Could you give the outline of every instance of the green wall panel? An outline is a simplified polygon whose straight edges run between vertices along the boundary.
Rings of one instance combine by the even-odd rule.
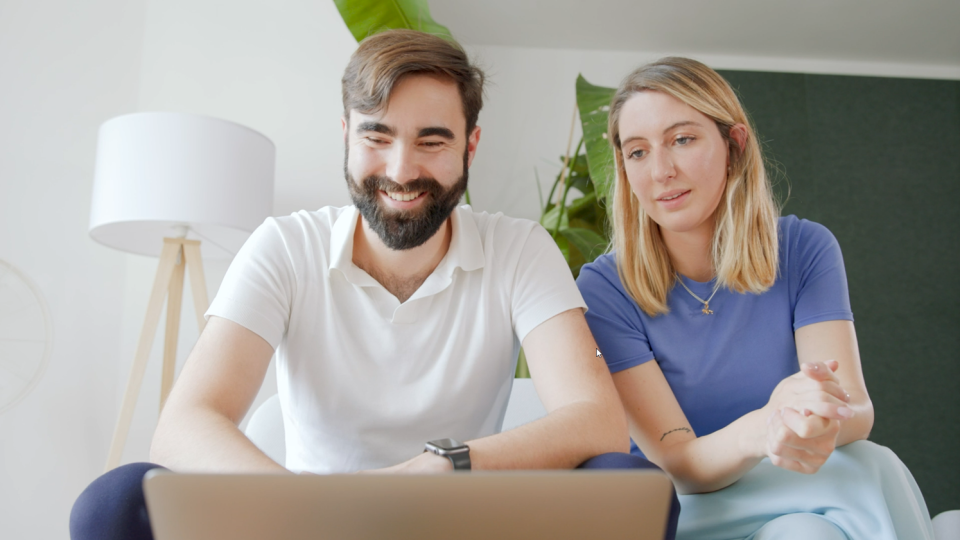
[[[776,184],[778,193],[786,200],[784,212],[825,224],[836,236],[843,250],[865,377],[875,407],[876,421],[870,439],[893,449],[914,473],[932,514],[960,507],[960,388],[960,293],[956,274],[960,260],[960,82],[952,81],[723,71],[724,75],[738,91],[758,130],[773,169],[781,170],[787,179]]]

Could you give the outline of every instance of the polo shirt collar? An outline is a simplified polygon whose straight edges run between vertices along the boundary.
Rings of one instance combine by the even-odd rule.
[[[452,237],[447,253],[432,274],[451,276],[457,267],[465,271],[473,271],[483,267],[485,259],[482,242],[475,220],[470,216],[471,210],[469,206],[459,206],[451,213],[452,225]],[[337,217],[331,232],[331,263],[326,272],[328,277],[331,269],[337,269],[351,282],[361,287],[380,284],[353,263],[352,258],[354,236],[360,215],[356,206],[349,206]]]

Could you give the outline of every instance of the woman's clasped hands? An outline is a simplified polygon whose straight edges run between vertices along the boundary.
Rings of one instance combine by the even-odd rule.
[[[854,412],[848,405],[851,397],[841,386],[835,373],[839,365],[834,359],[824,362],[812,362],[801,364],[801,371],[781,381],[774,390],[768,403],[764,408],[767,415],[765,440],[758,441],[764,446],[763,453],[778,467],[807,474],[815,474],[830,456],[836,447],[841,422],[853,417]]]

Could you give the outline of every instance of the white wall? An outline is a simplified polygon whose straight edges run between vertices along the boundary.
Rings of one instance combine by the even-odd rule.
[[[137,110],[144,2],[133,0],[100,0],[45,2],[5,0],[0,4],[0,257],[18,267],[35,281],[50,306],[56,343],[44,378],[18,406],[0,415],[0,538],[12,540],[66,538],[67,516],[74,499],[103,466],[116,408],[113,398],[117,384],[125,274],[124,255],[95,244],[87,235],[97,128],[107,118]]]
[[[153,279],[157,259],[125,255],[94,243],[87,234],[97,126],[111,117],[134,111],[162,110],[194,112],[232,120],[261,131],[277,144],[275,215],[349,202],[342,174],[340,74],[356,45],[329,0],[87,0],[83,2],[2,0],[0,14],[0,257],[18,266],[37,282],[50,304],[55,330],[55,350],[44,379],[18,407],[0,415],[0,539],[61,539],[67,536],[67,517],[74,499],[102,470]],[[536,219],[539,206],[534,172],[537,168],[545,191],[558,171],[570,131],[576,73],[599,85],[615,86],[627,71],[661,54],[489,47],[467,47],[490,74],[486,106],[480,117],[481,143],[471,173],[471,192],[477,209]],[[145,461],[158,411],[160,339],[155,344],[123,462]],[[184,303],[179,357],[181,364],[198,335],[189,302]],[[206,262],[208,292],[214,296],[227,264]],[[752,59],[698,57],[718,68],[748,68]],[[272,370],[259,399],[276,391]]]
[[[343,148],[340,121],[342,111],[339,79],[356,44],[332,3],[309,0],[248,0],[240,3],[211,0],[148,0],[143,32],[138,109],[144,111],[175,111],[202,114],[234,121],[262,132],[277,145],[274,215],[283,215],[304,208],[349,204],[342,172]],[[126,377],[135,350],[156,266],[156,259],[128,255],[119,370]],[[158,411],[161,344],[156,341],[122,462],[146,461]],[[185,302],[181,325],[179,369],[198,335],[189,302]],[[204,261],[209,293],[212,299],[227,269],[227,262]],[[254,407],[277,391],[273,364]],[[115,394],[118,405],[122,398],[123,386],[118,384]]]
[[[536,183],[538,174],[545,198],[562,164],[560,157],[566,153],[574,114],[576,77],[581,72],[591,83],[607,86],[616,86],[621,78],[633,68],[658,57],[649,53],[635,53],[524,48],[493,46],[473,46],[466,49],[487,72],[489,84],[484,108],[480,115],[481,141],[471,172],[471,188],[472,202],[479,209],[538,220],[540,203]],[[574,148],[581,134],[578,117],[574,125],[573,143]]]

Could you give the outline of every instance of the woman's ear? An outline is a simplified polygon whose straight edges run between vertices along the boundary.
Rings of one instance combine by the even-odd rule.
[[[745,148],[749,135],[747,127],[744,124],[738,123],[731,126],[729,133],[729,137],[736,143],[738,150],[737,154],[742,154]]]

